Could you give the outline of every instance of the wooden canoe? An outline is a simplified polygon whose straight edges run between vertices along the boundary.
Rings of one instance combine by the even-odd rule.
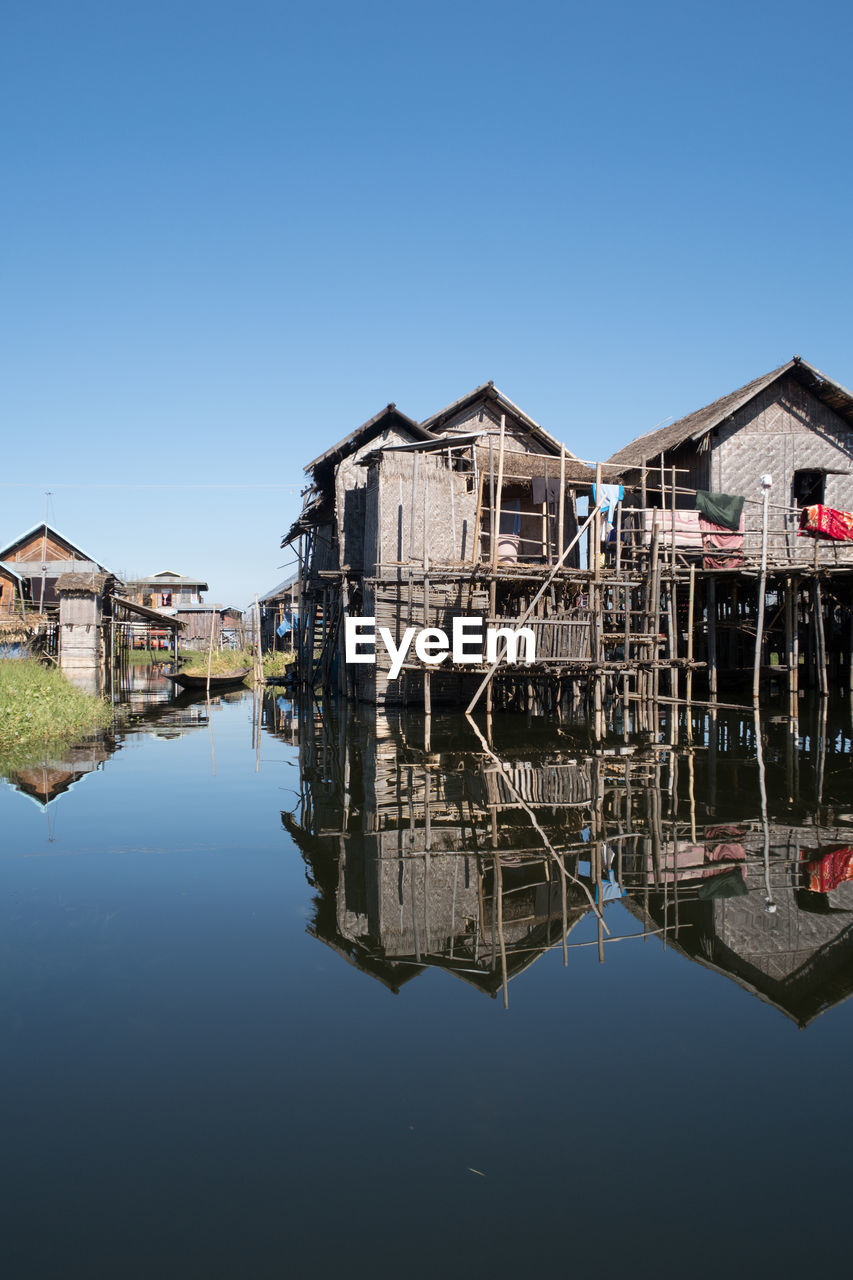
[[[250,668],[245,668],[226,673],[210,673],[209,684],[211,690],[218,690],[242,683],[245,678],[250,672]],[[208,682],[207,674],[192,674],[179,672],[175,674],[168,674],[165,678],[184,688],[193,690],[206,689]]]

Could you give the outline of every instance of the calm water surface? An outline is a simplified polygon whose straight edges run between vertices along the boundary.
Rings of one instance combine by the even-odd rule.
[[[251,694],[206,704],[170,696],[156,680],[134,698],[132,724],[0,785],[4,1274],[16,1277],[193,1277],[538,1275],[791,1275],[847,1273],[844,1235],[851,1165],[846,1072],[853,1044],[853,881],[846,880],[853,834],[849,708],[804,708],[798,724],[725,712],[643,738],[617,738],[597,750],[584,735],[520,716],[495,720],[491,754],[462,717],[434,717],[427,745],[422,719],[323,715],[268,696],[257,736]]]

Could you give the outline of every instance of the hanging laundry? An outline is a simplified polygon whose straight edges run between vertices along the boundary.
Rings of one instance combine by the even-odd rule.
[[[624,498],[624,485],[602,484],[601,492],[602,513],[608,514],[608,518],[612,521],[616,505]],[[593,506],[597,503],[598,499],[596,490],[598,486],[592,485]]]
[[[557,508],[559,503],[560,489],[560,480],[550,477],[546,480],[543,476],[532,478],[532,500],[534,505],[539,506],[543,503],[547,503],[550,507]]]
[[[725,494],[699,490],[696,495],[696,507],[705,519],[715,524],[723,526],[727,529],[737,532],[741,529],[741,518],[745,500],[743,496]]]
[[[844,847],[806,864],[805,871],[808,889],[812,892],[825,894],[830,892],[846,881],[853,879],[853,847]],[[806,851],[801,851],[801,856],[807,856]]]
[[[712,900],[743,896],[749,892],[742,870],[734,869],[732,871],[719,873],[703,881],[697,889],[697,897],[701,900]]]
[[[819,504],[802,508],[798,536],[809,536],[820,539],[848,541],[853,541],[853,513],[834,509]]]
[[[701,550],[702,542],[699,513],[694,510],[677,509],[674,514],[669,510],[653,509],[646,509],[641,512],[643,523],[643,541],[646,546],[651,542],[653,529],[657,527],[660,547],[670,547],[674,536],[676,547],[683,550],[693,549]]]
[[[733,532],[726,526],[709,521],[700,515],[699,521],[704,557],[704,568],[711,569],[739,568],[743,562],[744,528],[744,517],[741,511],[738,532]]]

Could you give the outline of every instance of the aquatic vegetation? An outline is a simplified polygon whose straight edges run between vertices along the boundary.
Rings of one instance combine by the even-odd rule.
[[[249,668],[250,674],[246,679],[246,683],[251,683],[255,662],[255,655],[252,649],[247,647],[243,649],[217,650],[210,655],[210,671],[212,675],[223,675],[242,668]],[[271,652],[263,655],[264,674],[266,678],[283,677],[296,656],[291,652]],[[182,667],[187,674],[204,675],[208,672],[208,653],[200,651],[193,654],[190,660]]]
[[[15,661],[0,661],[0,767],[26,759],[41,748],[67,743],[111,724],[113,711],[105,701],[76,689],[58,670],[47,668],[33,658]]]

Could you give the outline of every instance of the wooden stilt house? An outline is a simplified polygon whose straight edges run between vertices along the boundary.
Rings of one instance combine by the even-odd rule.
[[[471,682],[472,671],[447,664],[433,677],[414,661],[392,681],[386,653],[377,651],[377,664],[343,670],[343,623],[347,616],[370,616],[399,635],[407,626],[449,628],[454,615],[517,620],[547,576],[555,578],[555,587],[537,615],[561,616],[568,624],[563,636],[550,627],[547,636],[550,656],[580,657],[585,641],[572,633],[567,612],[578,596],[577,584],[566,590],[566,575],[578,566],[575,549],[568,550],[560,574],[555,570],[577,527],[576,495],[589,490],[594,474],[489,382],[419,424],[404,416],[392,405],[306,467],[311,480],[303,511],[283,543],[299,543],[303,608],[300,664],[304,679],[338,687],[366,701],[456,700]]]
[[[768,501],[767,548],[769,564],[815,566],[853,565],[853,541],[797,537],[802,509],[819,504],[842,511],[853,511],[853,394],[796,355],[788,362],[673,423],[635,439],[610,457],[609,468],[619,467],[626,483],[646,492],[648,507],[696,511],[696,490],[744,496],[743,556],[747,563],[757,563],[761,555],[763,519],[762,475],[773,479]],[[691,546],[691,523],[679,517],[676,522],[676,545]]]
[[[657,528],[666,566],[663,582],[673,613],[672,650],[683,653],[688,643],[683,620],[678,626],[678,585],[691,571],[697,577],[697,612],[704,634],[694,636],[707,661],[712,695],[719,675],[730,680],[751,671],[755,696],[762,678],[787,674],[790,697],[797,696],[801,672],[825,694],[834,682],[853,686],[853,393],[796,355],[786,363],[671,424],[636,439],[609,458],[608,477],[623,479],[634,514],[624,522],[638,542],[647,544]],[[721,526],[707,512],[715,506],[741,512],[739,525]]]

